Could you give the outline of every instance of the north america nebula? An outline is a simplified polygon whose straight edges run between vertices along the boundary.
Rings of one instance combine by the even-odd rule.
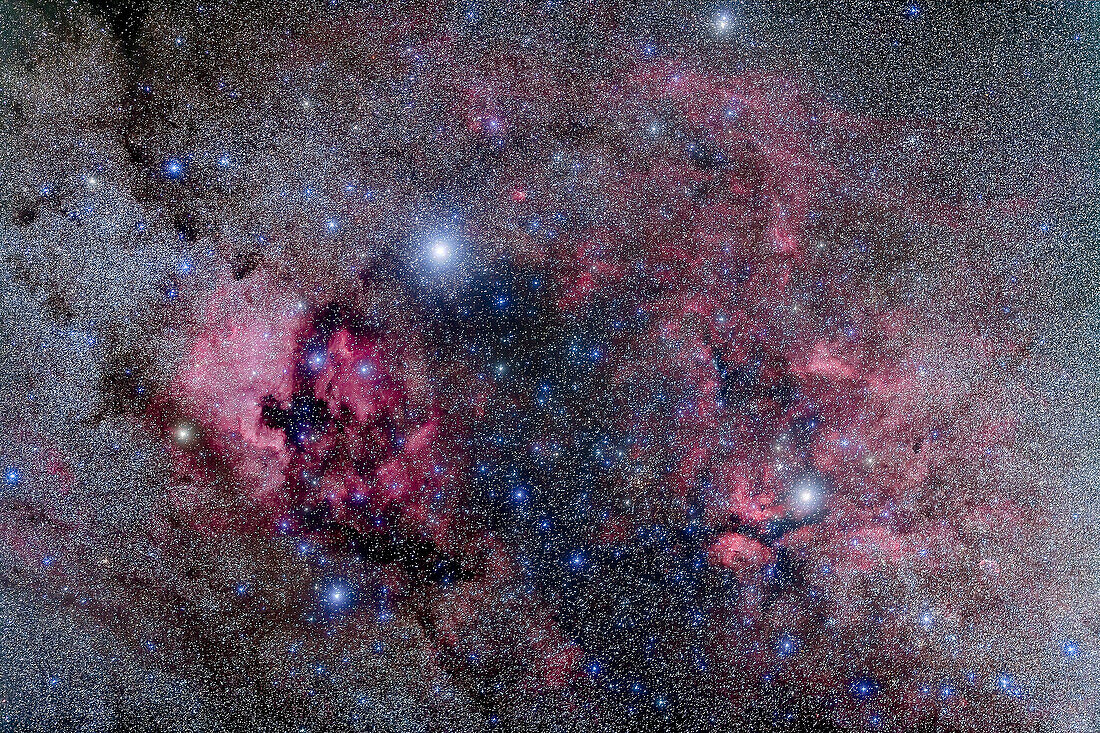
[[[702,3],[254,3],[138,0],[0,5],[0,188],[3,198],[0,333],[0,730],[25,731],[1096,731],[1100,725],[1100,586],[1097,463],[1100,258],[1095,197],[1099,9],[1093,4]]]

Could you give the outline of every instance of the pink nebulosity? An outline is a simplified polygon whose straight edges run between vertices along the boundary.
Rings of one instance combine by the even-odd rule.
[[[763,566],[774,559],[774,552],[760,542],[736,533],[726,533],[719,536],[712,547],[711,551],[716,562],[730,569],[745,573],[757,571]]]
[[[495,628],[516,627],[533,640],[526,654],[532,685],[561,690],[574,675],[582,653],[558,628],[552,614],[531,598],[509,609],[495,601],[503,592],[522,600],[509,587],[520,573],[501,541],[466,520],[462,515],[466,460],[459,447],[464,436],[460,414],[441,409],[414,329],[382,331],[354,327],[354,317],[330,334],[313,323],[315,313],[262,278],[250,283],[225,282],[210,300],[190,354],[174,384],[175,399],[187,415],[180,424],[193,425],[202,445],[232,477],[232,483],[262,514],[246,524],[266,524],[277,532],[296,531],[341,548],[349,535],[368,545],[371,536],[391,545],[398,565],[384,572],[386,586],[394,597],[415,593],[432,563],[456,563],[470,582],[420,612],[431,619],[431,632],[440,649],[459,660],[485,647],[509,644],[504,639],[482,638],[486,613],[503,614]],[[179,473],[190,482],[214,482],[218,477],[197,458],[196,447],[170,431]],[[192,524],[201,531],[218,532],[243,522],[213,509],[198,509]],[[430,543],[431,557],[410,557],[402,544],[411,536]]]
[[[973,461],[1011,446],[1015,429],[1010,418],[993,416],[1005,401],[999,385],[970,386],[957,364],[976,374],[993,368],[996,358],[974,324],[949,323],[928,312],[874,296],[858,275],[817,247],[816,219],[847,223],[854,214],[833,201],[845,178],[824,160],[823,134],[867,134],[871,129],[804,98],[782,80],[716,79],[668,66],[637,75],[630,86],[643,98],[668,102],[692,125],[699,150],[708,146],[725,154],[707,166],[667,160],[626,174],[610,193],[634,224],[632,231],[589,231],[574,252],[562,250],[561,309],[578,313],[599,303],[626,303],[621,313],[650,315],[648,331],[621,337],[609,366],[624,408],[623,427],[642,434],[647,445],[667,445],[674,464],[673,489],[678,497],[703,496],[705,518],[715,532],[709,555],[712,564],[732,571],[752,590],[743,597],[745,617],[810,638],[822,636],[819,613],[763,614],[761,599],[779,550],[814,572],[828,592],[816,603],[859,639],[859,609],[872,588],[902,586],[915,576],[930,595],[944,577],[963,578],[986,518],[1012,511],[1017,533],[1037,531],[1036,519],[1011,501],[973,483]],[[808,654],[790,662],[835,690],[847,683]],[[628,275],[641,269],[662,288],[656,300],[639,298]],[[867,668],[907,676],[903,663],[868,657]],[[892,213],[904,218],[912,207],[925,206],[933,219],[942,215],[915,194]],[[948,598],[942,603],[955,614],[976,613],[976,604]],[[892,649],[912,648],[911,630],[897,629]],[[653,409],[653,394],[665,393],[674,411]],[[955,495],[940,497],[942,482],[966,483]],[[705,190],[705,202],[677,191]],[[809,303],[801,296],[808,288],[821,294]],[[739,642],[715,640],[718,647],[737,648]]]
[[[326,503],[338,519],[349,517],[349,511],[382,514],[394,509],[407,527],[417,529],[441,547],[450,547],[449,530],[456,492],[454,459],[440,444],[444,436],[439,408],[432,402],[431,391],[415,348],[392,337],[356,336],[344,328],[329,337],[322,360],[318,354],[308,356],[324,363],[312,381],[312,397],[324,404],[333,421],[331,427],[302,446],[295,459],[295,470],[324,477],[311,491],[309,482],[299,482],[299,502],[311,505]],[[438,496],[449,497],[446,501],[432,498]]]
[[[225,282],[211,298],[190,355],[175,383],[176,398],[201,427],[206,445],[221,456],[248,497],[275,513],[324,505],[336,521],[354,521],[394,510],[413,528],[445,545],[449,522],[446,511],[429,509],[434,494],[453,495],[453,467],[438,445],[441,432],[439,411],[435,406],[414,346],[390,336],[361,336],[342,329],[310,347],[320,338],[303,303],[261,278],[243,282]],[[317,411],[306,424],[280,422],[271,415],[290,414],[304,399]]]
[[[810,652],[784,662],[790,684],[808,689],[844,689],[848,681],[823,652],[869,633],[866,612],[880,586],[894,590],[919,582],[924,596],[978,568],[984,579],[998,575],[998,562],[973,537],[1038,526],[1025,507],[971,482],[970,463],[1012,442],[1013,422],[980,402],[1000,403],[996,385],[975,388],[947,366],[962,361],[979,374],[999,357],[977,326],[951,322],[872,291],[869,274],[833,257],[821,219],[862,232],[858,206],[835,195],[849,184],[823,140],[875,133],[869,124],[844,117],[777,78],[717,78],[657,63],[626,75],[623,86],[601,91],[600,102],[642,118],[653,107],[670,106],[689,133],[688,156],[625,157],[600,188],[609,208],[621,214],[546,245],[519,234],[514,259],[549,268],[558,281],[553,303],[562,315],[580,320],[601,309],[645,324],[617,335],[604,363],[619,428],[639,438],[633,453],[645,492],[668,470],[668,502],[676,508],[698,497],[708,538],[706,557],[714,571],[733,575],[743,589],[736,611],[759,638],[787,632],[803,637]],[[257,276],[246,283],[225,281],[214,294],[174,388],[175,396],[250,500],[304,531],[402,532],[426,539],[444,556],[479,559],[484,576],[435,611],[440,643],[464,651],[485,631],[476,614],[493,605],[494,592],[521,574],[506,545],[466,519],[465,420],[482,420],[492,387],[452,379],[460,399],[445,407],[417,328],[376,332],[347,320],[326,329],[281,288]],[[509,82],[471,83],[456,105],[468,135],[505,135]],[[581,657],[533,598],[523,616],[554,687],[562,684]],[[768,655],[727,629],[718,629],[711,640],[732,671],[749,670]],[[781,561],[799,565],[813,603],[775,602],[771,581]],[[649,516],[605,516],[597,534],[606,548],[627,541]],[[517,175],[503,178],[498,198],[507,205],[530,206],[544,194]],[[891,660],[865,648],[859,663],[874,671],[909,675],[904,653]],[[980,610],[977,601],[947,597],[940,612],[961,619]],[[892,648],[913,650],[911,629],[877,631]],[[926,204],[915,195],[908,203],[891,202],[893,217]],[[323,527],[309,526],[306,515],[323,517]],[[901,688],[882,692],[903,700]],[[932,218],[952,218],[932,207]]]
[[[290,462],[285,435],[264,423],[261,407],[269,397],[285,403],[294,391],[294,374],[298,339],[309,323],[295,299],[281,294],[269,281],[258,279],[243,281],[224,280],[205,307],[205,323],[195,335],[191,352],[173,386],[181,405],[209,432],[208,442],[214,450],[225,455],[238,484],[257,502],[275,504],[282,491],[283,475]]]

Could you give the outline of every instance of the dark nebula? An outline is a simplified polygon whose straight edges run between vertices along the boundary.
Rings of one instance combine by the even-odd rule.
[[[1095,192],[1097,9],[1091,4],[674,3],[598,5],[570,2],[252,4],[159,1],[10,3],[0,9],[0,189],[3,193],[0,419],[0,731],[1095,731],[1100,724],[1100,581],[1097,563],[1097,301],[1100,271]]]

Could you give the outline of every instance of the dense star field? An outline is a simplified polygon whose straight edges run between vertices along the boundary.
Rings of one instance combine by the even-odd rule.
[[[0,17],[0,731],[1100,731],[1100,380],[1100,255],[1096,179],[1098,5],[806,3],[357,2],[238,4],[219,0],[31,3],[6,0]]]

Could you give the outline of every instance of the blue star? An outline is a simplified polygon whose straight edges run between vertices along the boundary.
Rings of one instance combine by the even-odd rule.
[[[921,8],[915,4],[911,4],[905,8],[904,13],[905,16],[910,19],[914,19],[918,17],[921,13]]]
[[[327,358],[327,352],[321,349],[314,349],[307,353],[306,361],[309,371],[316,372],[322,369],[325,365]]]
[[[795,639],[787,635],[782,635],[777,642],[777,649],[778,655],[782,658],[788,657],[794,654],[798,648],[798,644]]]
[[[856,699],[861,701],[869,699],[877,694],[879,687],[876,681],[868,677],[864,677],[856,680],[850,685],[850,694]]]
[[[5,471],[4,478],[5,483],[10,486],[15,486],[21,481],[21,473],[17,468],[11,467]]]
[[[185,167],[182,161],[178,159],[169,159],[164,163],[163,170],[165,177],[173,180],[177,180],[183,177],[185,171]]]
[[[1075,641],[1067,640],[1062,643],[1061,647],[1062,653],[1066,658],[1073,659],[1077,658],[1080,654],[1080,650],[1078,645]]]
[[[1011,676],[1007,674],[1001,674],[996,678],[995,683],[996,689],[1003,693],[1012,697],[1020,697],[1021,691]]]
[[[321,602],[325,609],[331,612],[337,613],[345,611],[352,606],[354,599],[354,590],[347,582],[340,580],[333,580],[324,586],[321,593]]]

